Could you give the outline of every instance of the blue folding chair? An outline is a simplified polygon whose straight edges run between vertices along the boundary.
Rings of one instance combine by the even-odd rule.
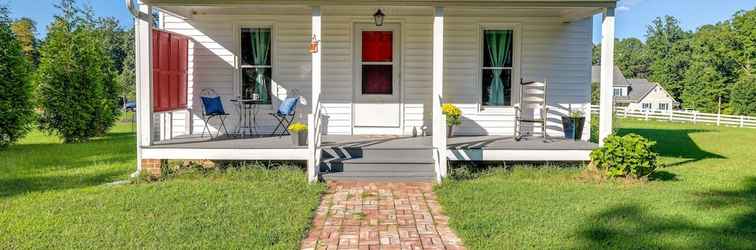
[[[268,113],[272,116],[278,121],[278,124],[274,130],[272,134],[273,136],[278,135],[289,135],[290,133],[288,129],[295,117],[296,111],[296,106],[300,99],[300,96],[296,96],[287,98],[281,103],[278,109],[275,113]]]
[[[204,123],[204,127],[202,133],[203,138],[206,130],[213,140],[213,135],[209,128],[209,123],[212,118],[216,118],[220,121],[221,127],[225,133],[225,134],[229,134],[225,124],[225,118],[231,114],[226,113],[223,107],[222,101],[219,95],[212,89],[203,89],[200,93],[202,103],[202,107],[203,111],[202,114]],[[221,131],[220,127],[215,137],[219,136]]]

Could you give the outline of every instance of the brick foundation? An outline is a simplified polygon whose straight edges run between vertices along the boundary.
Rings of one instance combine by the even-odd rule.
[[[162,161],[159,159],[142,159],[141,164],[142,162],[142,169],[143,173],[149,176],[154,177],[160,177],[161,175],[161,165]]]

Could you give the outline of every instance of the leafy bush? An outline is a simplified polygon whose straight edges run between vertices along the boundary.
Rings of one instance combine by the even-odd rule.
[[[67,142],[75,142],[88,140],[89,138],[102,135],[113,125],[120,115],[119,92],[115,82],[115,75],[110,56],[107,55],[103,33],[97,30],[95,23],[82,17],[69,15],[68,13],[78,13],[74,10],[64,9],[64,17],[59,16],[50,24],[46,40],[40,51],[40,62],[35,78],[39,87],[40,101],[43,111],[40,121],[41,129],[60,135]]]
[[[630,177],[639,178],[647,176],[653,172],[658,166],[657,159],[658,154],[654,152],[652,148],[655,142],[651,142],[639,135],[635,134],[630,134],[623,136],[611,135],[605,139],[603,146],[593,151],[590,155],[592,161],[592,165],[609,177]]]
[[[24,56],[19,42],[13,33],[10,27],[10,20],[7,15],[7,11],[4,7],[0,6],[0,148],[3,148],[13,143],[22,137],[30,130],[34,115],[31,99],[32,90],[28,76],[29,72],[29,65]]]

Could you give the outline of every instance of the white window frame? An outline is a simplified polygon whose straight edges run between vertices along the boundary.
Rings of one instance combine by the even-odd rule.
[[[614,87],[613,92],[614,92],[614,96],[624,96],[623,93],[623,89],[620,87]]]
[[[651,103],[641,103],[641,108],[644,110],[649,110],[653,108],[651,107],[653,107]]]
[[[505,109],[510,109],[518,102],[519,80],[521,77],[521,43],[522,31],[520,23],[493,23],[491,24],[480,24],[477,35],[478,43],[477,53],[478,57],[478,64],[475,70],[477,71],[475,85],[476,90],[478,111],[484,111],[488,110],[495,111],[501,111]],[[513,52],[512,67],[483,67],[485,57],[483,52],[484,46],[484,32],[487,30],[513,30]],[[483,90],[482,92],[483,78],[482,71],[485,69],[509,69],[512,71],[511,76],[511,90],[510,105],[483,105]]]
[[[242,78],[241,76],[243,68],[271,68],[271,81],[270,90],[271,104],[261,104],[261,106],[272,109],[272,107],[276,105],[279,100],[278,95],[279,97],[278,91],[279,87],[275,79],[278,79],[278,59],[277,55],[278,51],[277,34],[277,28],[275,23],[238,23],[233,25],[234,41],[235,45],[234,68],[235,68],[233,92],[233,97],[242,96]],[[263,65],[243,65],[241,55],[242,51],[241,46],[241,33],[244,28],[270,29],[271,33],[271,65],[267,66]]]
[[[667,103],[658,103],[658,109],[661,110],[669,110],[669,104]],[[661,107],[664,106],[664,108]]]

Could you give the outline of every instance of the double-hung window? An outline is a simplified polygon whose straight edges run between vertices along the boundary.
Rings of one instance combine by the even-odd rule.
[[[241,47],[241,61],[240,65],[241,77],[241,96],[245,99],[256,99],[265,104],[271,104],[271,98],[272,58],[271,60],[272,50],[272,45],[271,40],[272,34],[270,28],[242,28],[240,37]]]
[[[642,103],[642,109],[647,110],[647,109],[651,109],[652,108],[652,104],[650,103]]]
[[[669,104],[667,103],[659,103],[658,106],[660,110],[668,110],[669,108]]]
[[[482,103],[485,106],[510,106],[512,101],[513,66],[514,62],[514,30],[510,29],[487,29],[483,31],[483,46],[482,50],[483,60],[481,70],[482,75],[481,79]]]

